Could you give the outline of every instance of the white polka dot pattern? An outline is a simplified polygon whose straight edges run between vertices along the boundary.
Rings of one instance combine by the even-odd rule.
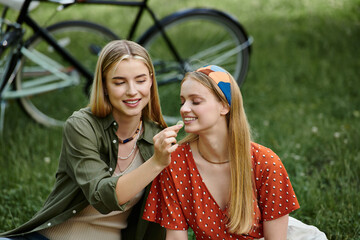
[[[147,220],[156,222],[168,229],[181,230],[187,230],[189,226],[193,229],[197,239],[254,239],[263,237],[262,222],[275,219],[285,215],[299,208],[299,205],[289,179],[286,171],[278,156],[271,150],[258,144],[253,143],[252,146],[253,171],[256,188],[254,196],[254,228],[246,235],[239,236],[228,232],[226,226],[226,209],[222,211],[209,192],[198,171],[193,158],[189,144],[181,145],[172,155],[172,163],[165,169],[164,169],[154,181],[149,195],[144,213],[143,218]]]

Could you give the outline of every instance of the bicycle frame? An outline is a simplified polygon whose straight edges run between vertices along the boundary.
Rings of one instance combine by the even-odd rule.
[[[183,69],[186,69],[186,66],[184,61],[180,56],[176,49],[167,35],[155,14],[152,10],[147,4],[148,0],[136,1],[128,1],[98,0],[73,0],[78,4],[86,4],[109,5],[113,5],[131,7],[138,7],[139,9],[136,15],[134,22],[133,22],[127,37],[126,39],[130,40],[134,40],[134,36],[139,24],[144,11],[147,11],[151,17],[155,26],[159,29],[170,51],[173,55],[175,60],[182,64]],[[143,44],[140,41],[139,44]],[[71,5],[73,4],[69,4],[69,6]],[[187,71],[185,70],[184,73]]]
[[[159,31],[175,61],[178,62],[181,68],[177,69],[184,75],[186,72],[191,71],[191,67],[187,65],[186,61],[183,59],[168,36],[163,26],[161,21],[165,19],[158,19],[153,11],[148,4],[148,0],[136,1],[128,1],[106,0],[68,0],[74,3],[69,3],[66,7],[70,6],[74,4],[86,4],[103,5],[121,6],[128,7],[135,7],[139,8],[126,39],[135,41],[142,45],[146,39],[149,32],[153,31],[156,27]],[[139,39],[134,39],[135,33],[140,23],[142,15],[144,11],[148,12],[154,24],[146,31],[141,35]],[[246,48],[249,48],[249,53],[251,50],[251,45],[253,41],[253,37],[249,37],[243,44],[236,49],[233,50],[234,52],[241,51]],[[245,31],[239,23],[229,15],[225,15],[223,12],[215,10],[211,10],[216,13],[232,20],[244,33]],[[165,81],[158,82],[159,86],[174,82],[182,80],[178,78],[172,78]],[[180,11],[167,16],[166,18],[173,18],[178,14],[182,14],[187,11],[191,11],[192,9]],[[222,56],[223,59],[228,56]],[[220,58],[218,62],[221,62]],[[229,53],[230,55],[233,53]]]
[[[39,80],[33,81],[26,86],[32,88],[13,91],[10,90],[11,84],[17,73],[18,66],[20,65],[21,56],[17,53],[13,54],[10,61],[10,66],[2,80],[0,88],[0,95],[2,99],[9,99],[25,97],[46,92],[76,84],[79,82],[75,79],[68,76],[61,71],[59,66],[55,62],[48,58],[44,59],[45,58],[38,53],[34,53],[26,49],[29,43],[20,44],[20,51],[22,55],[24,55],[58,77],[63,82],[57,83],[49,83],[54,79],[50,78],[43,78]],[[92,82],[93,74],[91,73],[69,53],[57,43],[55,39],[47,32],[47,30],[41,27],[29,16],[28,11],[32,0],[25,0],[23,4],[15,24],[19,26],[25,24],[33,30],[35,36],[40,36],[54,48],[65,60],[69,62],[88,80],[84,90],[86,92]],[[41,87],[37,87],[41,84],[48,84]]]
[[[84,89],[87,90],[92,82],[93,74],[88,72],[85,67],[55,40],[49,32],[53,29],[53,24],[48,28],[39,26],[28,14],[29,7],[33,0],[24,0],[19,16],[16,21],[16,24],[21,27],[26,24],[34,31],[34,35],[24,43],[20,41],[11,60],[11,68],[7,73],[5,84],[0,82],[0,100],[18,98],[22,101],[32,100],[28,96],[59,89],[69,86],[75,85],[78,83],[76,79],[63,72],[63,68],[56,66],[55,62],[47,57],[43,59],[41,54],[37,54],[34,50],[29,48],[33,45],[34,40],[41,39],[54,49],[56,53],[60,54],[66,62],[72,64],[74,72],[78,72],[87,79],[86,85]],[[245,36],[245,41],[231,50],[212,60],[220,62],[225,60],[230,56],[234,55],[246,48],[250,48],[252,41],[252,37],[248,38],[244,30],[235,18],[223,12],[212,9],[189,9],[172,13],[164,18],[158,19],[153,11],[148,4],[148,0],[135,1],[99,0],[46,0],[49,2],[54,2],[60,4],[61,10],[77,4],[121,6],[139,8],[127,34],[126,39],[134,41],[145,46],[152,37],[154,33],[161,38],[163,48],[168,49],[168,55],[172,56],[170,63],[164,66],[161,61],[153,64],[158,66],[157,73],[162,74],[166,74],[172,71],[176,73],[171,76],[158,82],[159,86],[174,82],[178,82],[186,72],[191,71],[191,62],[192,58],[194,61],[226,47],[228,43],[220,44],[210,50],[206,49],[194,55],[182,58],[178,48],[175,48],[176,39],[171,40],[165,28],[173,21],[176,21],[184,16],[190,16],[200,14],[206,16],[210,12],[215,18],[223,18],[236,28],[240,29],[240,36]],[[23,55],[36,63],[42,69],[52,74],[53,76],[39,77],[30,74],[34,79],[18,84],[22,80],[22,76],[16,81],[15,90],[11,89],[13,79],[15,79],[18,70],[23,66],[21,60]],[[153,23],[146,31],[141,34],[139,38],[134,39],[138,28],[141,23],[141,18],[144,12],[148,12]],[[24,73],[30,73],[27,69]],[[56,82],[52,80],[61,80]],[[39,1],[47,1],[45,0],[36,0]],[[32,66],[24,65],[29,66],[32,70]]]
[[[4,7],[2,18],[5,25],[1,40],[1,50],[0,55],[6,53],[4,62],[4,66],[0,81],[0,136],[3,131],[5,111],[7,100],[27,97],[68,87],[79,83],[79,77],[76,75],[68,75],[63,72],[63,67],[59,64],[46,56],[35,51],[30,51],[26,48],[30,45],[32,38],[28,39],[24,44],[23,39],[24,32],[23,23],[31,28],[34,33],[33,37],[41,37],[58,53],[68,62],[72,64],[76,70],[82,74],[87,80],[83,91],[87,92],[93,79],[93,74],[80,64],[74,57],[58,44],[56,40],[48,33],[46,29],[39,26],[28,14],[32,0],[25,0],[23,3],[15,23],[5,21],[5,16],[8,10],[7,6]],[[25,56],[53,75],[51,76],[41,76],[31,81],[24,83],[21,89],[13,88],[13,82],[21,65],[22,56]],[[60,0],[53,0],[61,5]]]

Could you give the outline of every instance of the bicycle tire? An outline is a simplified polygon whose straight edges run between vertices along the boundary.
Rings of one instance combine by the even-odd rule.
[[[177,61],[172,53],[164,39],[158,26],[153,26],[142,35],[138,41],[141,44],[148,50],[153,60],[158,84],[163,113],[168,123],[174,123],[179,117],[179,110],[180,106],[179,93],[180,88],[179,83],[183,77],[185,72],[192,71],[205,65],[212,64],[220,65],[232,74],[240,87],[245,80],[250,60],[250,41],[247,34],[244,29],[237,20],[225,13],[214,9],[190,9],[177,12],[161,20],[160,24],[176,50],[183,62],[183,63]]]
[[[31,51],[37,51],[59,64],[69,71],[64,72],[78,79],[76,84],[63,88],[59,88],[48,92],[27,97],[20,98],[19,101],[24,110],[37,122],[46,126],[62,126],[64,122],[74,111],[86,106],[88,103],[88,96],[84,92],[89,80],[79,74],[73,66],[62,58],[44,39],[37,35],[33,35],[25,44],[26,48]],[[63,21],[50,26],[45,29],[56,39],[58,43],[70,53],[92,73],[94,72],[99,53],[102,47],[112,40],[119,39],[117,35],[105,27],[88,21]],[[35,64],[24,55],[21,60],[21,64],[16,79],[16,89],[26,89],[30,82],[42,75],[47,77],[52,76],[50,72],[45,70],[42,66]],[[39,68],[34,74],[28,69]]]

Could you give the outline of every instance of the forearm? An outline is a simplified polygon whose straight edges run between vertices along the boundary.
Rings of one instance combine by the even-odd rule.
[[[147,161],[136,169],[118,179],[116,187],[116,193],[119,204],[121,205],[127,202],[134,197],[138,193],[144,189],[167,165],[160,165],[158,162],[154,161],[154,156]]]
[[[271,221],[265,221],[264,224],[264,239],[267,240],[285,240],[287,239],[287,235],[288,223],[289,215],[286,215]]]
[[[175,230],[167,229],[166,232],[166,240],[188,240],[188,236],[187,231],[183,230]]]
[[[116,193],[118,200],[119,204],[121,205],[127,202],[146,187],[164,168],[170,164],[170,154],[175,151],[178,146],[176,143],[176,137],[179,130],[181,129],[182,125],[174,125],[176,126],[169,127],[154,136],[154,155],[142,165],[133,171],[119,178],[117,182],[116,189]]]

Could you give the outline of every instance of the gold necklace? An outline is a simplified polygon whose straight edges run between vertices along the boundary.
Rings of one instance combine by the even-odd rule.
[[[224,164],[229,162],[229,160],[221,162],[214,162],[207,159],[203,156],[200,150],[199,145],[199,139],[197,142],[197,148],[200,155],[203,159],[210,163],[215,164]]]

